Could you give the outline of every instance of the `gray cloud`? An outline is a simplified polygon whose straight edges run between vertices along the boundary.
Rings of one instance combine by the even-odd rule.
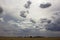
[[[31,2],[32,1],[27,1],[27,3],[23,6],[26,8],[30,8]]]
[[[60,19],[58,19],[53,22],[55,23],[48,24],[47,29],[46,27],[47,30],[56,31],[60,31]]]
[[[42,18],[44,19],[40,19],[41,23],[46,23],[47,21],[48,24],[52,22],[51,21],[50,19]]]
[[[3,17],[5,21],[6,22],[7,22],[11,20],[17,21],[17,19],[12,16],[8,14],[7,14]]]
[[[51,6],[51,3],[45,3],[47,4],[42,3],[41,5],[40,3],[40,7],[43,8],[47,8]]]
[[[3,11],[3,10],[0,6],[0,15]]]
[[[32,19],[29,20],[33,23],[37,23]]]
[[[26,18],[25,12],[26,13],[25,11],[21,11],[20,14],[21,12],[20,16],[24,18]]]
[[[57,20],[53,20],[54,21],[54,23],[52,23],[52,20],[46,19],[45,18],[41,20],[38,20],[42,22],[37,22],[37,23],[32,19],[30,20],[30,19],[25,19],[20,17],[19,19],[16,18],[12,15],[13,14],[13,12],[12,13],[8,12],[8,10],[6,10],[7,12],[3,12],[3,13],[7,13],[5,15],[2,14],[1,18],[3,18],[4,21],[2,22],[2,21],[0,21],[0,36],[11,36],[12,38],[13,36],[29,36],[29,35],[32,35],[32,36],[47,36],[47,37],[58,37],[59,36],[60,37],[60,32],[58,32],[58,31],[60,31],[60,19],[58,18]],[[45,4],[43,5],[44,8],[51,7],[47,5],[50,5],[50,4]],[[24,14],[25,13],[25,11],[24,12],[22,12],[22,15],[21,15],[22,17],[26,17],[26,15]],[[29,5],[28,4],[32,4],[28,2],[27,6],[26,6],[26,8],[29,8]],[[9,11],[11,11],[10,9]],[[34,25],[33,23],[35,23]],[[12,14],[10,15],[10,14]],[[48,23],[46,24],[46,23]],[[45,29],[45,28],[47,28]],[[8,8],[7,9],[8,9]],[[59,16],[60,17],[60,16]],[[12,20],[12,21],[11,20]],[[56,31],[57,31],[57,32]]]

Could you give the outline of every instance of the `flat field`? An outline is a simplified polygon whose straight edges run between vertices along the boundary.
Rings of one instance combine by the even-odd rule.
[[[0,37],[0,40],[60,40],[60,38],[59,37],[51,38],[25,38],[13,37]]]

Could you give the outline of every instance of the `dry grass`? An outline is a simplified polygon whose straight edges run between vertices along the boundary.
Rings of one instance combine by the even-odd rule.
[[[60,40],[60,38],[19,38],[9,37],[11,38],[7,37],[0,37],[0,40]]]

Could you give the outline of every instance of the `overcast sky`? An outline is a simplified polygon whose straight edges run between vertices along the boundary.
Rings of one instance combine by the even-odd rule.
[[[40,36],[53,37],[60,37],[60,7],[59,3],[60,5],[60,0],[37,0],[39,1],[35,0],[0,0],[0,36],[12,36],[10,37],[15,36],[30,36],[28,35],[36,36]]]

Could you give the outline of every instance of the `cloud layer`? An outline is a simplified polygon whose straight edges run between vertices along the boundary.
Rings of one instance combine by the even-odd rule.
[[[3,0],[0,0],[2,3],[0,3],[1,7],[2,7],[3,11],[1,11],[1,9],[0,9],[1,12],[0,12],[0,36],[10,36],[13,37],[13,36],[29,36],[32,35],[32,36],[60,37],[60,12],[59,12],[60,10],[59,9],[60,9],[60,7],[58,7],[59,9],[56,8],[56,11],[53,11],[52,15],[53,14],[53,17],[50,17],[51,19],[48,18],[42,18],[38,20],[37,22],[34,20],[34,18],[30,18],[30,19],[29,18],[26,18],[27,12],[26,10],[28,9],[24,9],[24,7],[21,7],[23,4],[21,6],[18,6],[17,4],[20,4],[18,3],[12,7],[13,4],[16,3],[16,1],[14,0],[13,1],[12,0],[10,2],[12,1],[12,5],[11,4],[8,4],[6,3],[6,6],[5,5],[4,2],[8,1],[9,2],[8,0],[4,1]],[[48,13],[50,11],[50,13],[52,12],[51,10],[55,10],[53,7],[52,7],[51,9],[50,8],[48,9]],[[6,7],[10,5],[11,7]],[[22,9],[24,10],[21,12]],[[26,11],[26,14],[25,14],[25,11]],[[19,2],[19,0],[17,2]],[[18,8],[16,8],[18,6]],[[21,7],[21,9],[19,7]],[[46,10],[47,13],[47,10]],[[23,1],[23,2],[25,2]],[[58,1],[56,3],[57,3]],[[27,0],[26,0],[27,1]],[[15,2],[14,1],[15,1]],[[21,3],[21,2],[20,3]],[[53,8],[53,9],[52,8]],[[31,10],[31,9],[30,9]],[[43,9],[42,10],[43,10]],[[29,11],[29,10],[28,10]],[[23,11],[24,11],[24,12]],[[33,11],[34,12],[34,11]],[[38,12],[38,11],[37,11]],[[21,13],[22,13],[22,14]],[[43,14],[42,15],[43,15]]]

